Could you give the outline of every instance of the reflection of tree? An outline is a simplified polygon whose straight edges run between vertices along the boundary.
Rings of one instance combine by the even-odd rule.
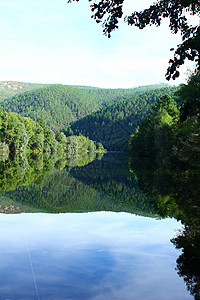
[[[24,152],[16,154],[6,159],[4,157],[0,162],[0,190],[5,191],[15,190],[17,188],[21,186],[28,186],[31,182],[42,183],[45,177],[54,169],[62,170],[66,165],[72,166],[82,166],[91,162],[96,158],[96,153],[85,153],[82,155],[74,154],[70,156],[63,153],[57,153],[51,154],[48,152],[37,154],[32,153],[28,155]]]
[[[54,155],[49,156],[47,153],[42,153],[38,155],[34,155],[26,156],[25,153],[20,153],[15,155],[9,159],[5,161],[0,161],[0,190],[6,191],[13,190],[21,186],[25,186],[29,184],[33,181],[42,181],[46,175],[50,172],[54,165],[56,160],[56,156]]]
[[[185,228],[181,234],[172,240],[173,243],[177,249],[182,249],[182,253],[177,260],[177,268],[179,276],[183,277],[188,289],[195,299],[200,299],[200,228],[199,223],[194,222],[194,224],[189,226],[185,226]]]
[[[72,153],[66,161],[66,165],[70,166],[71,167],[75,167],[75,166],[79,167],[84,166],[90,163],[94,160],[96,159],[98,154],[94,152],[90,152],[88,153],[84,153],[81,155],[77,153]],[[100,156],[102,154],[101,152]]]
[[[149,196],[157,213],[163,217],[171,216],[181,221],[184,226],[183,231],[175,238],[171,240],[177,249],[182,249],[182,253],[177,260],[177,268],[179,276],[183,277],[188,289],[195,299],[200,299],[200,179],[200,173],[189,170],[184,171],[178,170],[171,170],[163,167],[163,165],[153,165],[153,162],[147,160],[142,162],[134,161],[129,161],[129,167],[136,177],[138,181],[138,185],[145,194]]]
[[[182,253],[177,260],[177,266],[178,274],[183,277],[188,289],[195,299],[200,299],[200,182],[198,173],[192,173],[187,170],[187,174],[183,177],[179,179],[178,191],[177,193],[179,196],[177,200],[178,205],[184,209],[185,213],[185,218],[181,221],[185,225],[183,232],[178,236],[171,240],[177,249],[182,249]]]
[[[146,159],[134,161],[132,159],[128,161],[130,171],[134,174],[137,180],[139,188],[151,199],[151,203],[155,210],[158,215],[164,218],[167,217],[174,217],[179,219],[183,212],[177,204],[175,199],[176,199],[174,191],[174,182],[173,177],[170,171],[165,169],[160,168],[156,161]]]
[[[83,168],[73,168],[70,172],[71,175],[85,184],[98,191],[102,196],[102,198],[106,197],[108,199],[113,202],[113,207],[118,205],[118,211],[126,211],[137,214],[155,217],[155,212],[150,202],[148,197],[145,197],[138,187],[135,179],[131,175],[128,169],[126,160],[123,155],[119,156],[119,153],[110,153],[109,155],[104,157],[101,161],[96,160],[91,164],[89,164]]]

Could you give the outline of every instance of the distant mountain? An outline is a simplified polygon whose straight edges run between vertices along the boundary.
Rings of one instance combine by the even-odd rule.
[[[66,135],[75,134],[82,134],[89,137],[91,139],[103,143],[105,147],[109,150],[123,150],[125,147],[130,136],[135,130],[138,126],[142,120],[149,112],[152,104],[153,104],[162,96],[167,93],[172,96],[177,88],[175,87],[168,87],[152,87],[140,88],[136,89],[134,94],[126,100],[124,96],[118,101],[95,112],[73,123],[64,131]]]
[[[19,93],[6,99],[0,103],[0,107],[5,111],[13,111],[25,116],[30,117],[34,120],[41,116],[51,128],[57,131],[63,129],[64,129],[74,122],[96,111],[106,107],[120,100],[124,100],[128,99],[134,95],[140,93],[153,89],[160,89],[164,85],[147,86],[129,89],[107,89],[88,87],[77,86],[57,85],[58,84],[48,86],[42,85],[21,84],[12,82],[3,82],[1,83],[4,87],[3,91],[7,93]],[[29,91],[23,92],[26,89],[30,89]]]
[[[13,96],[17,94],[36,89],[41,88],[48,86],[48,84],[38,84],[28,83],[13,81],[1,81],[0,84],[0,102],[5,99]]]

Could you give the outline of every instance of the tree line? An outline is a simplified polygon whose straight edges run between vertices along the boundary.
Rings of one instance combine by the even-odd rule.
[[[101,143],[94,144],[94,142],[83,136],[78,136],[66,137],[64,133],[60,132],[54,133],[42,118],[38,118],[36,122],[27,117],[23,117],[17,113],[11,112],[3,112],[1,109],[0,114],[0,148],[1,152],[11,153],[22,152],[42,153],[43,152],[52,154],[59,152],[64,152],[70,154],[96,151],[100,152],[105,150],[104,149]]]
[[[190,76],[187,84],[181,85],[175,95],[174,99],[168,95],[165,95],[158,100],[158,102],[153,105],[149,114],[140,124],[135,132],[131,136],[129,140],[128,147],[129,153],[143,157],[150,157],[164,162],[169,161],[172,165],[178,162],[182,166],[189,166],[195,168],[199,168],[200,164],[200,92],[199,84],[200,82],[200,72],[198,71]]]

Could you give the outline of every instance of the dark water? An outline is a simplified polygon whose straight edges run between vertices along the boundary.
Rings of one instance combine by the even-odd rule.
[[[35,299],[54,300],[69,299],[120,299],[199,299],[199,240],[198,189],[195,185],[196,175],[192,174],[191,181],[184,174],[173,175],[169,172],[163,172],[136,167],[131,163],[127,164],[123,157],[112,154],[106,155],[101,159],[82,167],[67,167],[61,170],[54,168],[42,175],[40,170],[40,180],[36,179],[23,186],[15,182],[17,189],[9,187],[11,171],[4,173],[4,187],[6,182],[7,190],[1,191],[0,237],[1,241],[0,246],[0,299],[20,300]],[[181,200],[176,183],[183,194]],[[196,195],[191,194],[191,182]],[[24,176],[19,179],[24,182]],[[7,171],[4,163],[3,170]],[[28,172],[28,166],[24,173]]]

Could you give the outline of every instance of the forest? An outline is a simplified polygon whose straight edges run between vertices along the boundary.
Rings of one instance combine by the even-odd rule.
[[[103,145],[100,143],[95,143],[89,139],[81,135],[77,136],[73,136],[67,137],[61,132],[54,133],[42,118],[38,118],[36,122],[27,117],[23,117],[15,112],[3,112],[1,109],[0,114],[0,149],[2,158],[1,160],[5,161],[10,155],[14,155],[17,153],[23,153],[34,154],[47,153],[51,154],[56,153],[64,153],[69,156],[72,155],[76,155],[81,152],[81,153],[94,152],[101,152],[105,151]]]
[[[164,85],[147,86],[130,89],[104,89],[89,87],[56,85],[53,85],[41,87],[33,85],[31,91],[25,91],[18,89],[18,93],[11,97],[4,98],[0,97],[0,107],[3,111],[20,113],[20,115],[31,118],[35,120],[40,117],[55,131],[63,130],[74,122],[94,112],[110,105],[123,99],[129,99],[130,97],[138,94],[147,92],[152,89],[159,89],[164,87]],[[15,93],[16,91],[15,86],[11,85],[9,92],[14,88]],[[3,90],[7,92],[6,86]]]
[[[84,152],[85,145],[80,146],[80,142],[83,137],[77,137],[81,135],[89,138],[85,144],[92,152],[96,146],[103,149],[128,152],[130,156],[152,157],[172,165],[176,162],[181,166],[189,164],[199,166],[199,71],[190,75],[188,83],[178,87],[166,85],[143,86],[131,89],[102,89],[93,87],[54,85],[42,85],[11,82],[2,82],[0,86],[5,93],[14,91],[15,95],[5,98],[1,97],[0,105],[2,109],[1,116],[1,148],[20,151],[25,148],[37,151],[41,149],[52,152],[71,147],[71,153],[81,150]],[[89,139],[95,141],[95,145],[90,143]]]
[[[138,127],[140,123],[150,110],[151,105],[155,103],[158,99],[160,97],[166,93],[173,95],[177,89],[176,87],[171,87],[149,88],[147,87],[145,91],[139,92],[134,95],[128,99],[123,98],[118,101],[91,114],[79,120],[74,122],[68,127],[63,131],[66,135],[77,134],[82,134],[89,137],[90,139],[102,142],[107,150],[118,150],[118,151],[126,149],[128,140],[132,132]]]
[[[184,224],[183,231],[171,240],[175,247],[182,250],[177,260],[177,270],[179,275],[184,278],[188,289],[195,299],[199,298],[199,207],[200,129],[200,72],[197,70],[188,77],[188,82],[177,87],[165,86],[150,86],[127,90],[107,90],[89,87],[77,87],[54,85],[41,87],[20,93],[20,89],[10,98],[1,98],[0,125],[0,181],[1,199],[0,212],[5,213],[38,212],[58,213],[62,212],[121,211],[154,218],[175,218]],[[115,158],[115,153],[110,153],[109,158],[103,157],[105,149],[121,151],[121,158]],[[54,119],[54,114],[57,108],[64,114],[58,125]]]
[[[159,163],[167,164],[173,167],[176,166],[183,168],[194,168],[198,170],[200,166],[200,86],[200,72],[198,71],[190,76],[187,83],[180,86],[172,99],[168,94],[163,96],[152,106],[149,114],[140,124],[136,130],[131,136],[128,143],[128,150],[131,156],[145,157],[149,157],[156,160]]]

